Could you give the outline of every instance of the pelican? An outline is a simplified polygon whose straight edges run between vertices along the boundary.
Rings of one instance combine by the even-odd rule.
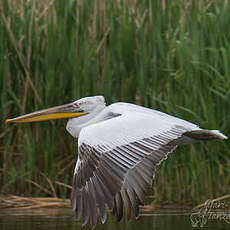
[[[96,226],[98,217],[100,216],[101,222],[105,223],[107,216],[107,210],[111,211],[118,221],[124,216],[129,220],[132,216],[138,218],[139,212],[138,206],[144,202],[146,189],[151,186],[154,177],[156,166],[166,159],[169,153],[173,151],[177,146],[202,141],[220,139],[227,139],[227,137],[218,130],[205,130],[194,124],[176,117],[169,115],[159,111],[128,103],[119,102],[106,106],[104,96],[93,96],[82,98],[71,103],[42,110],[6,120],[6,123],[17,122],[33,122],[64,118],[69,118],[66,129],[73,137],[78,138],[78,156],[74,172],[74,177],[71,195],[71,207],[76,213],[76,219],[82,219],[82,226],[84,226],[89,222],[92,228]]]

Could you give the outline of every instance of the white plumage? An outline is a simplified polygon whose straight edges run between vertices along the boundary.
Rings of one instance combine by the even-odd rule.
[[[91,114],[90,120],[85,120],[77,125],[73,120],[79,122],[78,118],[69,121],[67,125],[67,130],[81,127],[78,138],[78,158],[76,166],[71,200],[72,207],[75,211],[78,219],[82,218],[83,226],[90,220],[91,226],[95,226],[97,222],[97,214],[100,213],[102,224],[106,219],[106,205],[112,211],[119,221],[124,214],[129,219],[132,215],[138,218],[138,205],[143,203],[146,189],[151,185],[153,179],[156,166],[163,160],[167,158],[168,153],[175,149],[178,145],[191,143],[203,140],[216,139],[225,139],[226,137],[218,131],[203,130],[196,125],[181,119],[166,114],[158,111],[127,103],[115,103],[107,107],[104,106],[104,98],[99,97],[97,103],[99,102],[100,107],[94,115]],[[93,101],[97,98],[93,96]]]

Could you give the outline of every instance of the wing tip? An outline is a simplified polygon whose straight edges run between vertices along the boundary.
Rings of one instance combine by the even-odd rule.
[[[204,141],[220,139],[221,140],[225,140],[229,138],[226,136],[218,130],[207,130],[201,129],[199,130],[195,130],[189,131],[183,134],[183,135],[193,139],[193,140],[198,141]]]
[[[212,133],[219,139],[225,140],[229,138],[218,130],[211,130]]]

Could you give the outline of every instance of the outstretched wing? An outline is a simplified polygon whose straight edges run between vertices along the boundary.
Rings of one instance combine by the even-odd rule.
[[[82,218],[82,226],[86,225],[89,220],[93,228],[97,224],[98,213],[100,213],[101,222],[104,223],[107,217],[106,210],[107,206],[119,220],[125,215],[129,219],[132,215],[138,217],[138,206],[143,203],[146,189],[151,185],[156,167],[162,160],[166,159],[168,154],[175,149],[177,145],[191,141],[191,138],[182,134],[195,130],[201,130],[197,126],[190,123],[185,123],[188,125],[183,125],[175,120],[165,119],[160,116],[154,116],[147,114],[136,112],[127,112],[119,116],[115,117],[83,128],[79,137],[78,158],[75,170],[74,180],[71,198],[72,209],[76,211],[77,220]]]

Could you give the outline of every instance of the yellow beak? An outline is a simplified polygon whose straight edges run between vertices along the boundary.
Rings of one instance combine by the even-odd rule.
[[[15,122],[34,122],[50,120],[66,118],[73,118],[89,114],[85,112],[81,109],[79,107],[75,102],[71,103],[46,109],[19,116],[15,118],[9,119],[8,119],[4,122],[8,123]]]

